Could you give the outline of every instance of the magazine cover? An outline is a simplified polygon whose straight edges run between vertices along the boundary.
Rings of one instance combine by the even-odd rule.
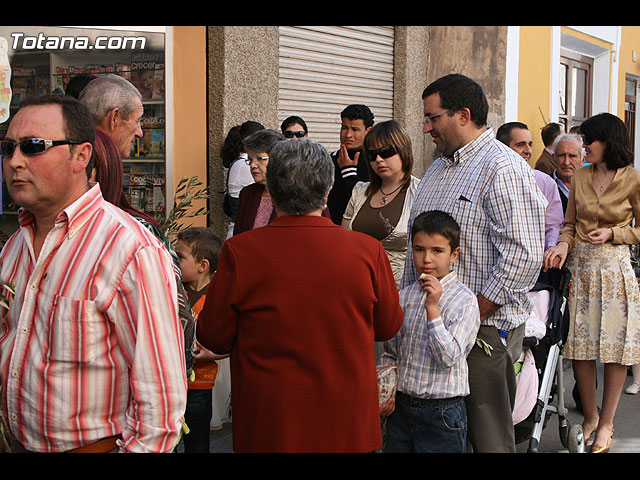
[[[165,91],[164,86],[165,77],[164,64],[156,64],[154,73],[154,77],[152,99],[164,99],[165,95]]]
[[[132,53],[131,60],[131,83],[136,86],[142,95],[143,99],[152,99],[156,64],[164,64],[164,56],[163,52],[146,52],[142,53]]]

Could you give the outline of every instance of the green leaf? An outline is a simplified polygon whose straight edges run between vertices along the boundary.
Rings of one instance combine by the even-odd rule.
[[[194,211],[190,211],[194,200],[205,200],[209,198],[209,187],[197,188],[204,184],[195,176],[189,178],[182,177],[178,183],[174,197],[174,204],[166,219],[161,226],[162,231],[168,238],[177,234],[180,230],[188,228],[190,226],[183,226],[179,225],[179,220],[186,218],[193,218],[202,215],[206,215],[208,212],[207,208],[201,207]]]

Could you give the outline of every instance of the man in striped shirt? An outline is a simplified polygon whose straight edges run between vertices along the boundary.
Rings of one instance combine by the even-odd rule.
[[[18,451],[49,452],[81,451],[168,452],[176,446],[186,402],[186,379],[182,329],[178,318],[174,276],[170,256],[156,238],[129,215],[103,200],[99,185],[88,185],[94,136],[93,122],[86,108],[71,97],[51,95],[28,99],[15,115],[0,146],[4,175],[11,198],[20,206],[18,231],[8,240],[0,254],[0,283],[3,295],[10,298],[10,308],[0,310],[0,371],[2,382],[1,404]],[[15,297],[3,286],[15,286]]]
[[[514,151],[495,139],[492,129],[487,126],[488,103],[481,87],[474,80],[459,74],[451,74],[436,80],[423,91],[424,133],[430,133],[439,155],[425,174],[417,191],[408,228],[419,213],[430,210],[442,210],[451,214],[461,227],[461,253],[455,267],[460,281],[477,295],[481,324],[476,344],[467,357],[469,368],[470,395],[465,398],[469,423],[468,437],[474,452],[515,452],[515,445],[511,411],[515,395],[515,378],[513,364],[520,354],[525,323],[532,308],[527,293],[533,286],[541,269],[544,239],[544,214],[547,202],[538,188],[531,169]],[[403,280],[403,287],[416,281],[419,275],[408,255]],[[408,252],[412,248],[408,237]]]

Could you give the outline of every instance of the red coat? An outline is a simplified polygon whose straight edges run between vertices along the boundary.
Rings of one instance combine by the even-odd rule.
[[[234,228],[234,235],[253,229],[253,227],[265,187],[262,183],[253,183],[245,187],[240,191],[238,203],[238,208]],[[321,215],[331,219],[331,217],[329,209],[324,208]],[[276,217],[276,213],[274,208],[268,223],[271,223]]]
[[[207,348],[217,353],[231,353],[231,377],[234,450],[238,452],[368,452],[380,447],[381,441],[374,346],[374,342],[392,338],[401,326],[403,318],[396,286],[387,256],[380,242],[365,234],[349,231],[322,217],[301,217],[287,216],[278,218],[267,226],[237,235],[226,241],[197,326],[197,339]]]

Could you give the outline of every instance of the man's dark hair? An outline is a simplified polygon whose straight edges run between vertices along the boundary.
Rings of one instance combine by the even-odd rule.
[[[84,143],[89,142],[92,147],[92,154],[86,169],[87,177],[91,177],[91,172],[93,168],[93,157],[95,141],[95,133],[93,120],[89,111],[80,101],[71,96],[54,94],[44,94],[46,95],[27,97],[19,104],[19,109],[34,106],[59,105],[61,107],[64,123],[63,128],[66,138],[64,139],[49,139],[52,140],[71,140]],[[74,144],[69,147],[73,148]]]
[[[477,127],[485,126],[487,122],[488,108],[488,102],[481,86],[472,79],[461,74],[449,74],[436,80],[426,87],[422,95],[423,100],[428,96],[438,93],[440,97],[440,104],[442,108],[449,111],[450,117],[456,112],[463,108],[469,108],[471,115],[471,119]]]
[[[551,147],[554,142],[556,137],[560,134],[562,130],[562,126],[558,123],[549,123],[542,128],[541,133],[542,140],[545,147]]]
[[[372,127],[374,123],[374,115],[372,111],[366,105],[358,104],[354,104],[346,107],[341,113],[341,119],[347,118],[345,119],[353,120],[362,119],[365,127],[366,128]]]
[[[504,124],[499,127],[496,133],[496,139],[509,147],[512,139],[512,133],[513,129],[517,128],[527,130],[529,130],[527,125],[521,122],[508,122]]]
[[[416,217],[412,225],[411,236],[413,239],[417,233],[422,232],[431,235],[438,234],[444,236],[449,242],[452,251],[459,247],[461,230],[459,225],[451,215],[445,212],[438,210],[431,210],[420,214]]]
[[[68,95],[78,99],[82,91],[88,84],[91,81],[95,78],[94,76],[85,74],[80,74],[72,77],[67,84],[65,90],[65,95]]]

